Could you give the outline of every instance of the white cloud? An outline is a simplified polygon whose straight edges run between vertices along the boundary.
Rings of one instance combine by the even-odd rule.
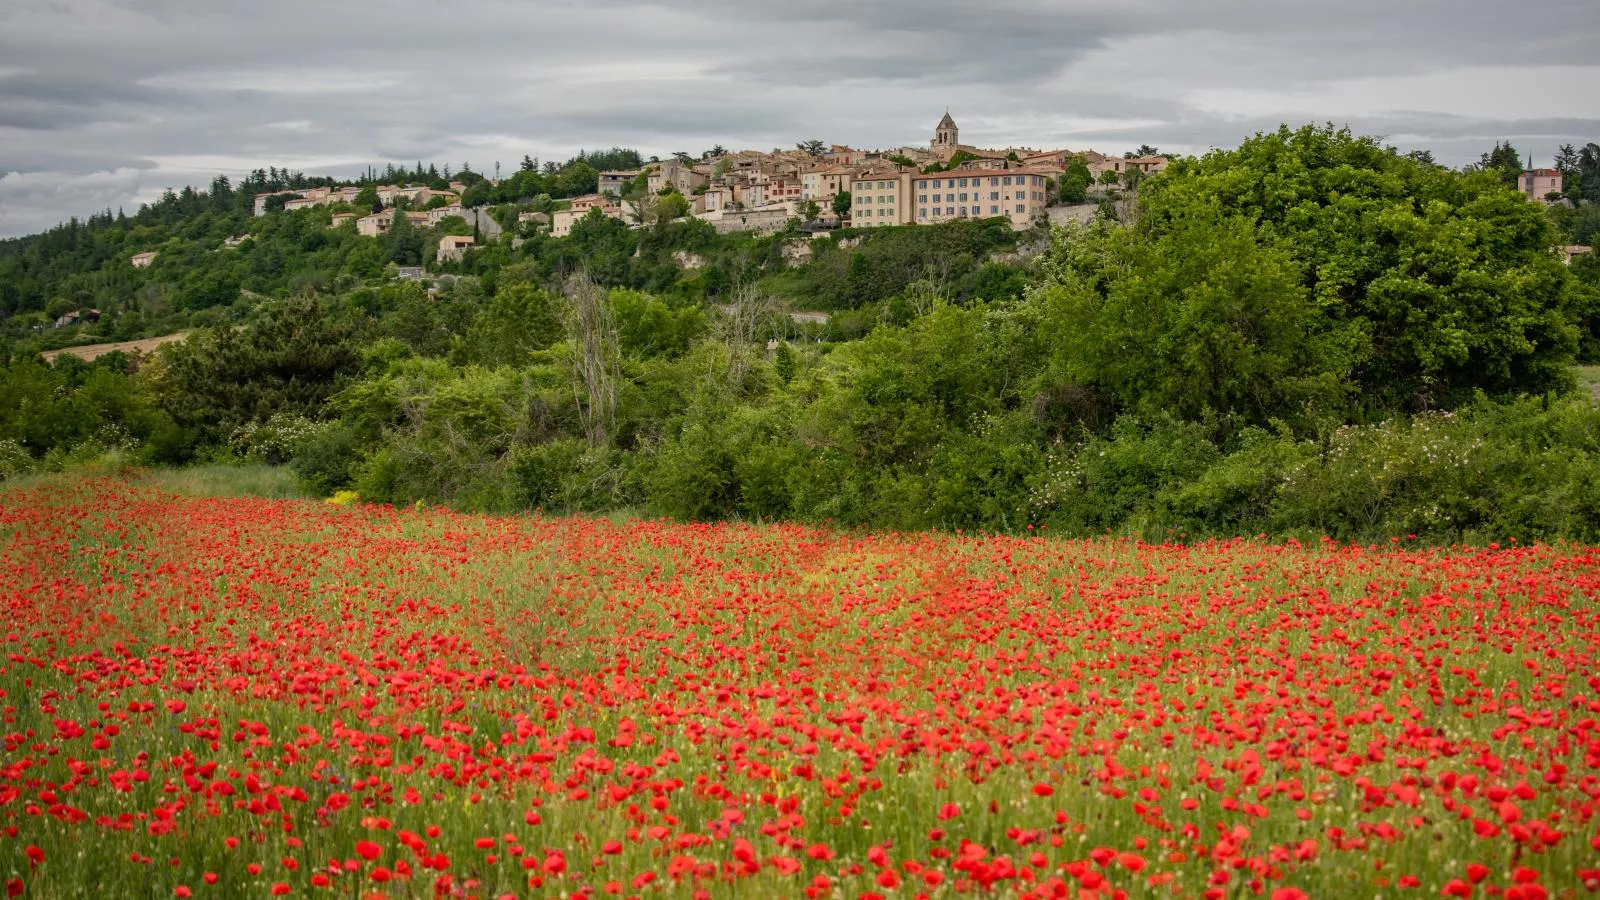
[[[74,174],[51,172],[7,172],[0,175],[0,234],[24,234],[49,228],[66,217],[60,210],[72,210],[71,215],[84,216],[107,209],[114,210],[128,205],[131,200],[151,200],[160,195],[142,196],[146,171],[132,168],[119,168],[112,170]]]
[[[809,0],[805,3],[693,0],[667,5],[633,0],[271,0],[0,0],[0,172],[0,235],[19,234],[107,207],[132,207],[162,190],[273,165],[341,176],[390,161],[515,166],[524,154],[559,160],[582,148],[633,146],[650,156],[724,146],[767,149],[813,138],[874,148],[922,143],[947,105],[970,142],[1122,151],[1146,142],[1179,152],[1229,145],[1279,122],[1339,120],[1461,164],[1502,138],[1546,160],[1563,141],[1600,140],[1600,103],[1593,52],[1600,8],[1593,0],[1537,0],[1516,11],[1489,0],[1207,0],[996,0],[976,14],[969,0]]]
[[[1321,115],[1366,116],[1397,112],[1424,111],[1436,114],[1513,120],[1565,116],[1585,101],[1553,85],[1600,84],[1600,66],[1479,66],[1387,77],[1336,80],[1292,90],[1257,87],[1196,88],[1185,92],[1184,99],[1199,110],[1228,116],[1251,117],[1316,110]]]

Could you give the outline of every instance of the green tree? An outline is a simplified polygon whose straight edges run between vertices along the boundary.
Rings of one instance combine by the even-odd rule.
[[[1426,166],[1342,129],[1308,127],[1255,136],[1236,150],[1212,152],[1200,160],[1179,160],[1142,190],[1142,217],[1131,232],[1153,247],[1192,233],[1187,223],[1199,221],[1227,236],[1241,259],[1250,240],[1261,246],[1251,255],[1263,278],[1283,279],[1280,255],[1291,263],[1311,305],[1295,312],[1306,353],[1289,356],[1289,368],[1271,376],[1281,387],[1259,384],[1267,400],[1245,404],[1246,412],[1290,415],[1293,397],[1330,397],[1319,385],[1341,376],[1357,391],[1339,415],[1385,415],[1397,410],[1458,406],[1478,391],[1501,396],[1567,387],[1577,333],[1564,306],[1569,274],[1552,252],[1557,237],[1544,211],[1494,179]],[[1149,251],[1120,248],[1121,237],[1104,237],[1055,255],[1068,283],[1092,285],[1094,297],[1116,296],[1125,280],[1160,280],[1173,262]],[[1283,351],[1278,333],[1252,315],[1238,325],[1246,342]],[[1246,360],[1234,368],[1221,368],[1213,385],[1237,384],[1240,373],[1269,371],[1264,360]],[[1087,263],[1103,242],[1109,259],[1126,258],[1127,266],[1106,268]],[[1191,273],[1197,291],[1224,279],[1206,267]],[[1213,388],[1210,401],[1238,408],[1238,392]],[[1233,264],[1185,244],[1198,260],[1226,271]],[[1161,357],[1152,346],[1129,344],[1125,352]],[[1235,216],[1254,224],[1251,236],[1232,230]],[[1142,334],[1168,340],[1164,325]],[[1195,295],[1170,281],[1180,299]],[[1136,387],[1121,394],[1130,401],[1144,390]],[[1151,316],[1168,307],[1152,298]]]
[[[1093,175],[1082,157],[1072,157],[1059,181],[1058,195],[1063,203],[1084,203],[1087,199],[1087,189],[1093,182]]]
[[[1047,298],[1046,328],[1074,337],[1056,344],[1053,385],[1082,385],[1111,396],[1119,408],[1149,415],[1168,413],[1193,421],[1209,413],[1233,414],[1255,423],[1294,411],[1308,399],[1307,391],[1321,384],[1338,384],[1350,366],[1335,353],[1314,353],[1306,332],[1316,314],[1292,257],[1245,218],[1227,215],[1215,206],[1189,209],[1168,227],[1147,236],[1125,228],[1083,232],[1055,250],[1061,284],[1040,295]]]
[[[296,300],[268,306],[260,320],[242,330],[228,327],[204,330],[179,343],[164,345],[152,382],[157,405],[188,433],[193,446],[225,445],[235,428],[248,422],[263,422],[279,413],[313,419],[326,415],[326,402],[343,380],[360,369],[351,328],[332,317],[313,300]]]
[[[690,202],[680,193],[674,191],[660,197],[656,205],[656,216],[658,223],[670,222],[688,215],[690,211]]]
[[[486,367],[527,365],[534,353],[548,348],[562,337],[564,330],[561,299],[524,281],[501,285],[490,302],[476,318],[466,339],[467,358]]]
[[[1576,184],[1566,186],[1567,192],[1587,203],[1600,203],[1600,144],[1590,142],[1578,151],[1576,170]]]
[[[1554,168],[1565,177],[1569,178],[1577,174],[1579,161],[1579,154],[1575,147],[1569,142],[1560,146],[1554,160]]]
[[[1524,168],[1522,157],[1509,141],[1503,143],[1497,141],[1492,151],[1483,154],[1476,166],[1478,170],[1496,174],[1503,183],[1515,187]]]
[[[386,252],[387,260],[397,265],[409,266],[422,264],[423,238],[404,211],[397,209],[393,211],[393,219],[390,229],[379,239]]]
[[[436,233],[440,235],[458,235],[465,236],[474,234],[474,228],[461,216],[453,215],[441,218],[433,227]]]
[[[831,203],[831,209],[841,222],[850,214],[853,200],[850,192],[846,191],[841,191],[833,197]]]

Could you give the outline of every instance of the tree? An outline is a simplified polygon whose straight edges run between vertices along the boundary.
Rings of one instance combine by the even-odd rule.
[[[282,212],[287,201],[299,197],[294,193],[277,193],[268,197],[264,204],[264,210],[269,213],[276,212]],[[173,195],[173,203],[170,205],[176,205],[176,196]],[[168,194],[172,194],[169,190]]]
[[[1589,142],[1579,151],[1576,172],[1576,184],[1567,188],[1570,195],[1575,192],[1577,197],[1587,203],[1600,203],[1600,144]]]
[[[660,197],[657,206],[657,221],[662,224],[688,215],[691,208],[689,201],[680,193],[673,191]]]
[[[590,448],[605,446],[609,441],[617,410],[617,398],[621,376],[617,328],[606,290],[584,273],[569,278],[563,288],[567,303],[566,330],[571,346],[571,371],[573,392],[581,427]]]
[[[1577,173],[1579,162],[1579,154],[1572,144],[1568,143],[1560,146],[1554,160],[1554,168],[1565,177],[1571,177]]]
[[[717,144],[702,154],[702,160],[720,157],[726,155],[727,151],[721,144]]]
[[[801,203],[798,210],[804,222],[809,223],[813,222],[821,215],[821,207],[814,200],[808,199]]]
[[[624,201],[622,205],[624,212],[633,223],[642,227],[649,226],[660,221],[660,210],[663,197],[659,195],[650,195],[646,191]],[[601,215],[598,210],[592,210],[586,217]]]
[[[824,141],[814,139],[804,141],[797,142],[796,148],[804,152],[813,157],[818,157],[824,154],[826,147]]]
[[[475,231],[474,225],[468,223],[462,216],[453,215],[441,218],[434,226],[434,230],[440,235],[455,235],[462,236],[473,235]]]
[[[1565,389],[1578,334],[1564,305],[1569,273],[1551,251],[1557,239],[1545,210],[1491,180],[1420,164],[1346,129],[1307,127],[1259,135],[1232,151],[1215,151],[1198,160],[1179,160],[1141,190],[1142,217],[1127,231],[1174,254],[1121,248],[1121,229],[1053,251],[1058,265],[1070,263],[1060,279],[1104,295],[1126,290],[1139,297],[1153,284],[1167,283],[1174,302],[1202,301],[1213,311],[1224,299],[1206,299],[1206,285],[1233,283],[1240,302],[1254,296],[1275,310],[1262,285],[1282,290],[1284,260],[1310,303],[1293,305],[1305,344],[1277,336],[1268,345],[1297,348],[1289,369],[1274,370],[1265,360],[1211,357],[1219,367],[1209,402],[1226,402],[1238,410],[1304,420],[1293,409],[1314,401],[1351,417],[1460,405],[1479,391],[1492,396]],[[1208,341],[1260,342],[1269,325],[1250,314],[1234,326],[1219,318]],[[1209,256],[1193,245],[1207,228],[1234,248],[1225,257]],[[1276,399],[1266,403],[1240,399],[1237,376]],[[1186,254],[1202,266],[1177,279],[1166,273]],[[1247,257],[1259,271],[1260,283],[1231,270]],[[1155,344],[1106,345],[1124,353],[1144,352]],[[1150,374],[1125,397],[1140,395],[1162,375]],[[1172,309],[1151,295],[1148,316]],[[1199,322],[1185,313],[1167,321],[1197,328]],[[1174,347],[1186,340],[1152,325]],[[1242,372],[1273,373],[1269,386]],[[1232,219],[1255,223],[1249,233]],[[1126,263],[1096,262],[1096,255]],[[1127,315],[1140,316],[1131,300]]]
[[[371,213],[377,213],[383,209],[383,205],[377,193],[375,186],[367,185],[358,192],[353,201],[353,205],[360,210],[365,210]]]
[[[1420,164],[1431,166],[1437,165],[1435,158],[1431,151],[1427,149],[1415,149],[1406,154],[1408,158]]]
[[[1072,157],[1059,181],[1058,195],[1063,203],[1084,203],[1087,199],[1087,189],[1093,182],[1093,175],[1082,157]]]
[[[1517,150],[1508,141],[1503,143],[1497,141],[1493,150],[1482,154],[1476,170],[1494,173],[1507,185],[1515,187],[1523,170],[1523,161]]]
[[[1331,365],[1339,377],[1337,357],[1311,354],[1303,329],[1313,312],[1293,258],[1258,232],[1255,224],[1213,208],[1193,210],[1160,233],[1146,237],[1129,228],[1090,232],[1058,251],[1069,267],[1062,286],[1050,292],[1046,327],[1075,337],[1056,346],[1052,375],[1057,385],[1082,385],[1110,394],[1120,408],[1147,415],[1169,413],[1191,421],[1211,412],[1236,415],[1261,424],[1307,400],[1297,391],[1318,383],[1311,375],[1319,365]]]
[[[310,300],[296,300],[268,307],[262,320],[245,329],[221,328],[206,331],[162,348],[161,364],[153,377],[157,405],[201,445],[223,444],[240,424],[264,421],[279,413],[316,419],[327,414],[327,401],[345,378],[355,374],[360,365],[351,327],[330,317],[320,305]]]
[[[772,295],[752,285],[744,284],[736,287],[718,322],[718,332],[725,346],[728,362],[728,384],[735,393],[743,392],[747,375],[751,368],[757,345],[764,346],[764,340],[779,309],[778,302]]]
[[[517,367],[528,365],[532,353],[550,347],[565,334],[560,299],[525,282],[501,285],[488,305],[479,313],[467,336],[466,345],[469,358],[480,365],[491,367],[503,365]]]
[[[852,205],[853,199],[850,192],[846,191],[841,191],[834,196],[831,202],[831,209],[842,223],[844,219],[849,216]]]
[[[1119,183],[1119,176],[1117,172],[1111,169],[1106,169],[1101,172],[1098,178],[1098,182],[1102,185],[1107,186],[1113,186]]]
[[[401,266],[420,265],[422,260],[423,238],[404,211],[396,209],[392,212],[393,220],[388,232],[380,239],[387,252],[389,261]]]

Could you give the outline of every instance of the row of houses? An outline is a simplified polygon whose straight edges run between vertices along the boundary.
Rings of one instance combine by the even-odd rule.
[[[259,216],[265,215],[268,201],[275,196],[286,196],[283,209],[291,210],[338,204],[354,203],[363,188],[351,186],[347,187],[320,187],[291,191],[272,192],[257,194],[254,199],[254,215]],[[443,198],[450,203],[459,203],[460,193],[466,186],[460,182],[451,182],[451,190],[442,191],[425,186],[380,185],[375,188],[378,200],[388,207],[403,198],[416,207],[426,205],[438,198]]]
[[[359,216],[355,213],[343,212],[333,214],[329,227],[338,228],[354,220],[358,233],[371,237],[377,237],[387,233],[393,226],[397,218],[402,216],[415,227],[435,227],[444,219],[453,216],[468,219],[472,214],[458,203],[425,210],[400,210],[390,207],[366,216]]]
[[[823,219],[842,224],[828,208],[837,196],[848,191],[853,198],[846,216],[854,226],[873,227],[1003,216],[1020,228],[1035,220],[1047,202],[1049,180],[1060,175],[1073,158],[1083,159],[1092,173],[1159,172],[1168,162],[1162,156],[1114,157],[1091,151],[1050,150],[1026,147],[984,148],[962,143],[957,125],[947,110],[927,145],[867,151],[837,144],[818,154],[803,150],[741,151],[695,161],[676,157],[636,169],[598,172],[596,194],[576,198],[569,209],[553,214],[550,223],[554,235],[568,234],[574,221],[594,211],[621,219],[634,218],[623,208],[636,183],[652,196],[670,189],[690,199],[692,215],[715,223],[764,221],[769,215],[752,215],[755,211],[781,209],[797,215],[808,201],[823,208]],[[388,208],[401,198],[418,208],[443,197],[443,208],[407,215],[415,224],[432,226],[447,215],[466,215],[460,204],[461,182],[451,182],[449,192],[421,186],[380,185],[374,190]],[[362,189],[320,187],[291,192],[284,209],[353,202]],[[372,215],[336,214],[335,227],[354,219],[361,234],[379,236],[393,225],[392,211]],[[272,193],[255,197],[255,214],[263,215]]]
[[[957,219],[1004,217],[1020,229],[1039,218],[1049,200],[1050,182],[1061,175],[1073,159],[1082,159],[1096,178],[1105,172],[1155,174],[1167,166],[1163,156],[1113,157],[1092,151],[1048,150],[1024,147],[982,148],[961,143],[957,126],[947,110],[928,145],[866,151],[838,144],[817,155],[802,150],[744,151],[697,161],[674,159],[653,163],[641,170],[599,172],[597,194],[575,199],[571,209],[554,214],[552,234],[569,234],[574,221],[591,212],[627,219],[624,198],[641,179],[651,195],[670,188],[690,199],[692,215],[722,227],[726,223],[761,230],[800,214],[807,202],[819,205],[822,219],[841,224],[828,207],[843,192],[852,195],[846,216],[852,226],[865,227],[938,223]]]

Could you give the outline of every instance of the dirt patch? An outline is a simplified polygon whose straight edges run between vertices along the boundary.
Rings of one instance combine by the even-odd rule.
[[[53,362],[56,357],[63,354],[76,356],[86,361],[91,361],[101,356],[118,351],[128,354],[148,354],[163,344],[181,340],[187,336],[187,331],[174,334],[132,341],[87,345],[43,352],[41,355],[46,361]]]

